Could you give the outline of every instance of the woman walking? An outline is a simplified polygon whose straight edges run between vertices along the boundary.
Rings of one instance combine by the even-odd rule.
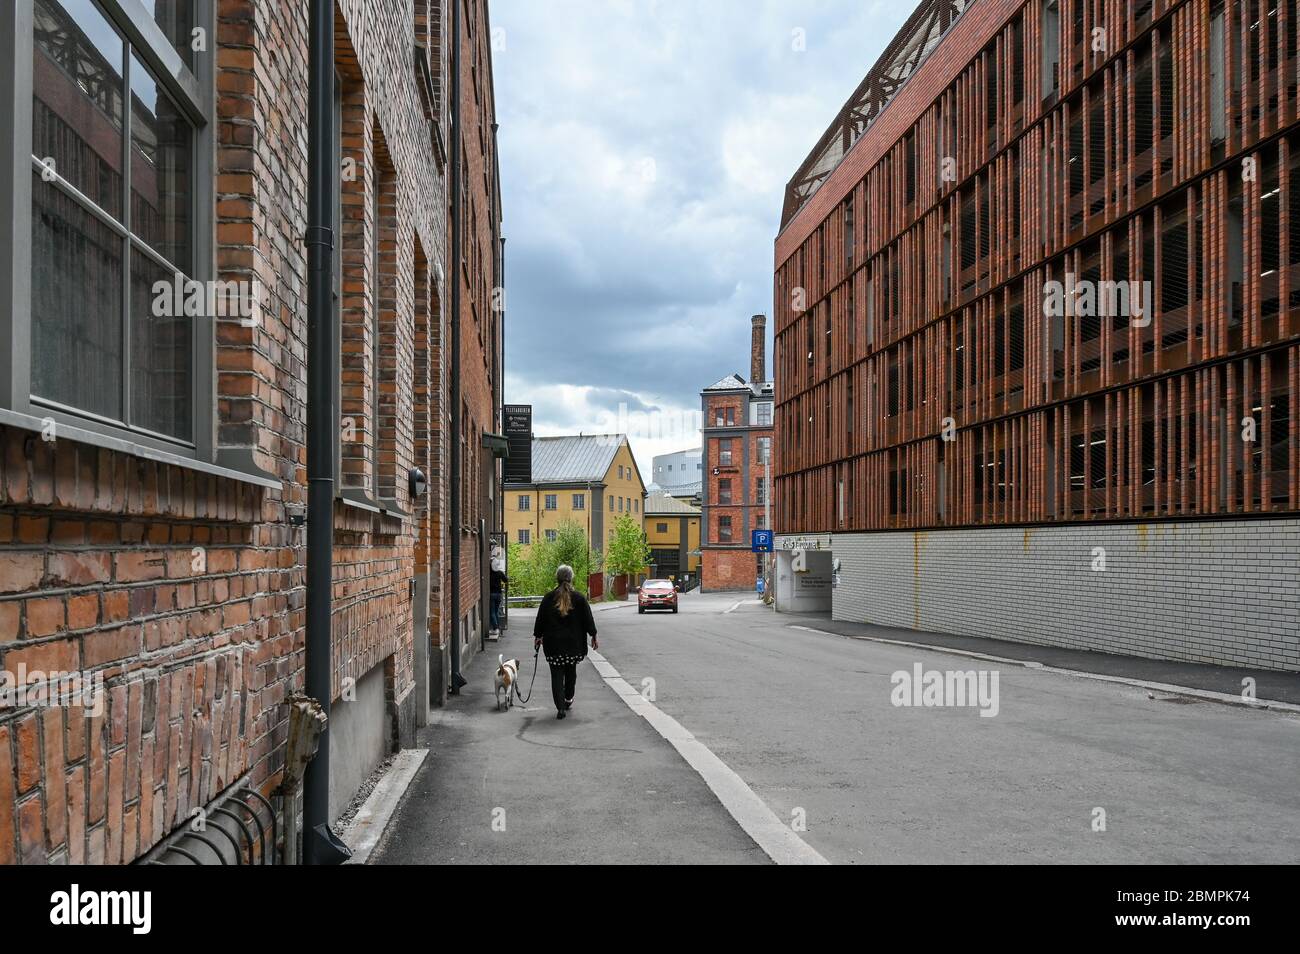
[[[583,594],[573,588],[573,569],[565,564],[556,569],[557,586],[544,596],[537,613],[534,630],[535,648],[540,647],[544,653],[550,670],[553,696],[559,720],[565,718],[572,705],[576,686],[576,666],[587,654],[586,638],[590,636],[592,649],[598,649],[597,631],[590,606]]]

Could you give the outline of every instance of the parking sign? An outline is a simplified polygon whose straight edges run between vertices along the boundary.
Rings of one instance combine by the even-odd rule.
[[[772,530],[768,529],[756,529],[751,532],[752,552],[772,552],[774,539]]]

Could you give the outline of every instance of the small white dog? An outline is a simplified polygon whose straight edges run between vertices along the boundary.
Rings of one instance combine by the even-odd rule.
[[[505,701],[504,708],[508,710],[513,704],[514,688],[518,673],[518,659],[505,660],[503,655],[499,655],[499,666],[495,675],[495,691],[498,709],[503,708],[501,694],[504,689],[505,695]]]

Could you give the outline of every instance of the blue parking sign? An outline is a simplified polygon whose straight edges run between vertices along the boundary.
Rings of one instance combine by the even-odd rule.
[[[772,552],[774,539],[773,531],[769,529],[756,529],[752,531],[752,552]]]

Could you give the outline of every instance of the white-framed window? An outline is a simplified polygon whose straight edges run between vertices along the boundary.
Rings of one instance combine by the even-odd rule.
[[[11,0],[0,6],[0,47],[9,46],[1,71],[15,107],[0,159],[4,181],[15,184],[11,231],[0,244],[8,261],[0,271],[0,340],[11,344],[0,365],[0,407],[70,425],[95,435],[149,446],[201,462],[214,462],[214,314],[255,314],[254,289],[213,285],[213,185],[212,3],[206,0],[183,4],[117,0]],[[192,31],[202,28],[209,40],[207,53],[191,49]]]
[[[572,495],[572,509],[577,510],[585,510],[586,499],[585,494],[577,493]]]
[[[523,494],[518,495],[518,499],[517,509],[520,511],[530,511],[531,507],[531,500],[530,496]]]
[[[528,545],[531,543],[531,534],[530,529],[522,528],[517,531],[517,539],[519,544]]]
[[[551,511],[558,509],[558,494],[546,494],[544,498],[544,505],[546,510]]]

